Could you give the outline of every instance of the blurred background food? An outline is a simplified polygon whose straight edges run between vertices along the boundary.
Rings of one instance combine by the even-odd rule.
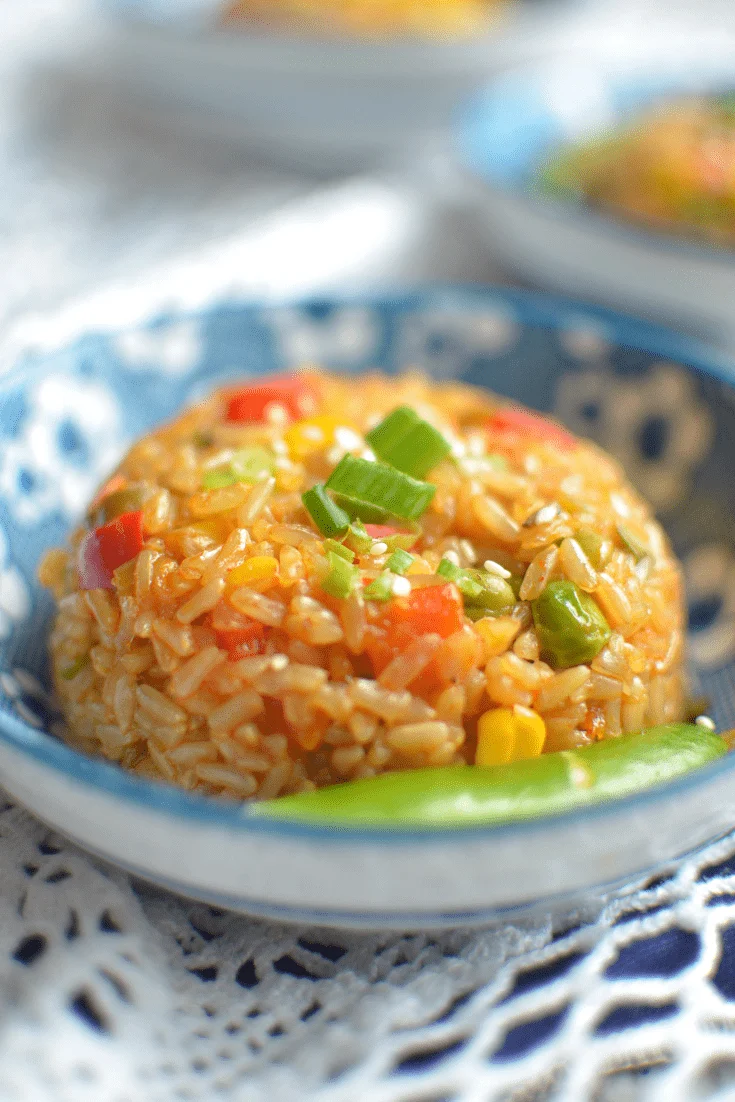
[[[632,123],[558,152],[540,172],[540,185],[555,194],[580,197],[591,205],[655,228],[692,235],[716,243],[735,244],[735,94],[731,91],[716,95],[685,98],[654,105]]]
[[[333,33],[382,38],[391,36],[446,37],[463,37],[483,33],[510,0],[237,0],[225,8],[222,21],[228,26],[250,27],[254,26],[283,27],[297,31],[302,30],[312,33]]]

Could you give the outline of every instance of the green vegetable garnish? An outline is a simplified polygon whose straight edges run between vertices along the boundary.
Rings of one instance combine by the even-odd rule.
[[[543,658],[554,668],[563,669],[592,660],[609,640],[611,631],[602,611],[592,597],[582,591],[572,581],[560,580],[549,583],[539,597],[532,602],[532,612]]]
[[[404,575],[414,561],[414,556],[402,549],[398,548],[389,557],[386,564],[387,568],[395,574]]]
[[[416,519],[425,512],[434,496],[437,487],[419,480],[384,464],[346,455],[335,469],[326,484],[326,488],[334,492],[340,502],[351,515],[364,521],[379,521],[389,515],[407,519]]]
[[[367,434],[366,439],[379,459],[401,471],[416,478],[424,478],[451,450],[450,445],[438,431],[409,407],[399,407]]]
[[[352,565],[342,556],[330,550],[327,557],[329,564],[329,572],[321,583],[322,589],[330,595],[338,599],[344,599],[350,595],[359,574],[358,568]]]
[[[364,595],[365,599],[383,602],[393,599],[392,580],[391,575],[387,572],[382,574],[367,586],[364,588]]]
[[[274,456],[264,448],[257,446],[242,449],[234,453],[228,462],[207,470],[202,477],[202,485],[205,490],[212,490],[222,488],[240,482],[255,482],[265,475],[272,473],[274,468]]]
[[[74,679],[89,662],[89,655],[85,654],[80,656],[67,666],[59,670],[59,676],[66,681],[70,681]]]
[[[326,492],[324,485],[318,484],[302,495],[303,504],[321,534],[327,537],[341,536],[347,531],[350,523],[350,518],[331,498]]]
[[[438,565],[436,572],[443,577],[450,581],[455,581],[462,576],[464,570],[447,558],[443,558]]]
[[[466,615],[473,620],[480,619],[488,615],[497,615],[513,606],[516,600],[516,596],[509,582],[489,572],[473,569],[462,569],[447,559],[442,559],[437,568],[437,573],[456,583],[463,597]]]
[[[251,805],[252,815],[358,826],[457,828],[494,825],[563,813],[611,799],[616,799],[674,780],[723,756],[729,747],[726,738],[696,726],[675,724],[651,728],[639,733],[598,742],[578,750],[549,753],[533,759],[495,767],[459,766],[395,772]]]
[[[324,542],[325,551],[334,553],[345,559],[348,563],[353,563],[355,559],[355,553],[343,544],[335,540],[327,538]]]
[[[106,496],[99,504],[90,518],[93,527],[99,527],[128,512],[135,512],[141,509],[144,502],[144,491],[139,487],[131,487],[113,492]]]
[[[650,555],[650,549],[625,525],[620,522],[617,526],[617,530],[620,538],[626,548],[635,558],[637,562]]]
[[[574,536],[592,565],[596,569],[600,569],[603,564],[601,554],[603,540],[601,536],[592,529],[584,527],[579,530]]]
[[[374,541],[365,529],[361,521],[358,520],[350,523],[345,540],[345,545],[358,554],[365,554],[369,552]]]

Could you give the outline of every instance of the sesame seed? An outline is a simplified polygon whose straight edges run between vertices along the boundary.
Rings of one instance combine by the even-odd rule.
[[[487,572],[508,580],[512,576],[511,572],[498,563],[493,560],[486,560],[484,563],[484,568]]]
[[[354,431],[346,426],[340,426],[335,429],[334,436],[335,440],[341,447],[347,451],[359,448],[362,443],[362,438]]]
[[[388,545],[384,542],[380,541],[373,544],[370,550],[371,556],[376,557],[386,553],[388,550]]]
[[[444,553],[443,559],[444,558],[456,566],[460,565],[459,555],[454,550],[449,550]]]
[[[694,721],[696,725],[709,731],[716,731],[716,725],[712,718],[706,715],[700,715]]]
[[[408,596],[411,592],[411,584],[408,578],[397,576],[392,581],[391,585],[392,593],[396,596]]]

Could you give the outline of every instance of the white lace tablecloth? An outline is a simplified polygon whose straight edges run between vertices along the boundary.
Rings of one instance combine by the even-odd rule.
[[[735,838],[718,844],[616,901],[589,898],[572,912],[541,913],[478,931],[368,935],[270,925],[181,900],[93,861],[17,808],[0,803],[0,1102],[207,1102],[220,1098],[248,1102],[640,1102],[735,1098]],[[375,180],[334,183],[326,193],[307,179],[248,163],[246,154],[124,102],[69,57],[95,48],[82,0],[6,0],[0,8],[0,314],[5,367],[34,332],[34,317],[84,291],[87,303],[64,314],[71,333],[85,313],[110,320],[121,307],[114,283],[137,286],[126,307],[139,312],[154,287],[161,306],[169,284],[156,265],[177,273],[169,293],[195,304],[201,287],[277,294],[390,279],[498,277],[461,220],[436,223],[413,189]]]

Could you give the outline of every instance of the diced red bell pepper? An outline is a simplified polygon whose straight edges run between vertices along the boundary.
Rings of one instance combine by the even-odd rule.
[[[443,585],[414,589],[408,598],[395,598],[385,607],[385,611],[366,641],[366,650],[377,676],[394,657],[404,651],[416,637],[432,633],[446,638],[460,630],[464,624],[464,615],[462,598],[456,586],[449,582]]]
[[[486,423],[486,430],[494,436],[544,441],[554,445],[565,452],[577,448],[577,440],[559,425],[539,415],[531,413],[525,410],[512,407],[499,408]]]
[[[317,407],[317,396],[315,390],[308,377],[303,375],[286,375],[265,379],[261,381],[233,391],[229,394],[226,412],[226,421],[240,423],[262,422],[266,418],[268,407],[272,405],[278,405],[284,408],[291,419],[297,421],[314,413]]]
[[[227,651],[231,660],[235,661],[242,658],[264,654],[267,635],[266,628],[260,622],[253,621],[245,627],[225,630],[216,630],[215,634],[218,647]]]
[[[365,530],[370,537],[375,540],[385,540],[399,533],[401,530],[393,526],[380,524],[372,524],[366,523],[364,526]]]
[[[81,589],[113,588],[113,574],[116,569],[136,557],[143,547],[143,534],[142,511],[126,513],[86,534],[78,548],[77,565]]]

